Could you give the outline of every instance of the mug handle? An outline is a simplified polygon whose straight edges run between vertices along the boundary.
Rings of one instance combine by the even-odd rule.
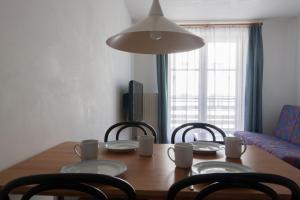
[[[73,149],[76,155],[80,158],[81,158],[81,156],[78,150],[79,147],[80,149],[80,145],[78,144],[76,144]]]
[[[167,154],[171,161],[173,161],[175,164],[175,161],[172,157],[171,159],[170,152],[171,148],[174,152],[175,155],[175,149],[173,147],[169,147],[167,151]]]
[[[247,145],[244,139],[242,139],[242,144],[243,142],[244,149],[241,153],[242,156],[246,151],[247,149]]]

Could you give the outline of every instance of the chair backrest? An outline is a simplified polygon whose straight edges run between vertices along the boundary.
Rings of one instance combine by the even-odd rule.
[[[75,174],[72,173],[68,174],[50,174],[36,175],[18,178],[8,183],[1,189],[0,194],[0,200],[9,200],[9,193],[16,188],[21,187],[32,185],[22,196],[21,200],[27,200],[31,199],[35,195],[37,195],[42,192],[57,189],[55,190],[60,190],[60,189],[77,191],[82,192],[89,195],[97,200],[107,200],[108,198],[106,194],[100,189],[94,186],[97,185],[106,185],[111,186],[118,189],[124,193],[129,200],[136,200],[136,194],[134,188],[127,182],[119,178],[109,176],[105,175],[95,174],[83,174],[77,173]]]
[[[174,130],[171,137],[171,143],[174,144],[175,142],[176,134],[180,132],[182,132],[182,142],[185,142],[185,139],[188,132],[192,130],[197,129],[203,130],[208,133],[212,136],[213,142],[216,142],[216,137],[215,133],[219,134],[222,136],[223,140],[223,142],[221,141],[222,144],[224,141],[224,137],[226,137],[226,135],[224,131],[217,127],[213,125],[205,123],[187,123],[180,126],[175,129]]]
[[[279,200],[279,197],[276,191],[266,184],[275,184],[283,186],[287,188],[291,191],[291,200],[300,200],[300,189],[298,185],[293,181],[285,177],[280,176],[272,174],[256,173],[216,173],[212,174],[202,174],[189,177],[175,183],[171,186],[168,192],[167,200],[174,200],[178,192],[183,189],[192,185],[201,184],[209,184],[201,190],[194,199],[199,200],[205,199],[209,195],[217,191],[233,188],[241,188],[250,189],[262,192],[273,200]],[[251,196],[248,198],[251,199]]]
[[[111,127],[107,129],[106,134],[105,132],[104,142],[107,142],[108,140],[109,134],[114,130],[112,129],[117,129],[116,134],[116,140],[119,140],[119,136],[122,131],[127,128],[131,127],[135,127],[141,129],[144,134],[146,135],[149,133],[153,135],[154,137],[154,142],[156,142],[157,138],[157,134],[154,128],[150,125],[146,123],[142,122],[137,122],[131,121],[133,122],[120,122],[113,125]]]

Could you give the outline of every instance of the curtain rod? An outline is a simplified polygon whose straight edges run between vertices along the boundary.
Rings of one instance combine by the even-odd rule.
[[[193,24],[194,23],[190,24],[183,23],[181,24],[179,23],[180,26],[189,27],[208,27],[213,26],[211,27],[216,26],[261,26],[264,24],[261,22],[252,22],[246,23],[247,22],[243,23],[220,23],[212,24],[214,23],[210,24],[195,24],[197,23]]]

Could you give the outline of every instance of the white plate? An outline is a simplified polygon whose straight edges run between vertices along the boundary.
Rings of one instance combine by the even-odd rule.
[[[84,161],[77,163],[69,165],[67,165],[62,167],[60,172],[63,173],[88,173],[99,174],[103,174],[111,176],[117,176],[121,174],[127,170],[127,166],[124,163],[116,161],[110,160],[90,160],[88,161]]]
[[[204,142],[200,141],[196,141],[191,143],[193,146],[193,150],[195,153],[199,153],[203,154],[202,153],[206,154],[215,153],[220,150],[223,149],[223,145],[217,143],[211,142]]]
[[[237,173],[250,172],[254,172],[254,170],[246,166],[234,163],[228,162],[213,161],[209,161],[207,162],[201,162],[196,164],[192,166],[192,171],[194,175],[196,174],[200,174],[219,173]]]
[[[135,150],[139,147],[139,143],[137,141],[129,140],[117,140],[115,141],[110,141],[105,143],[105,148],[111,151],[123,152],[124,151],[131,151]]]

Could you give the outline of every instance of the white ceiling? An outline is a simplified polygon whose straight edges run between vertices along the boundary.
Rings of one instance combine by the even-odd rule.
[[[289,17],[300,16],[300,0],[160,0],[161,5],[165,16],[170,19],[178,21],[193,20],[201,21],[204,20],[214,21],[235,20],[253,20],[277,17]],[[133,20],[139,20],[145,17],[148,13],[152,4],[152,0],[125,0],[126,3]]]

